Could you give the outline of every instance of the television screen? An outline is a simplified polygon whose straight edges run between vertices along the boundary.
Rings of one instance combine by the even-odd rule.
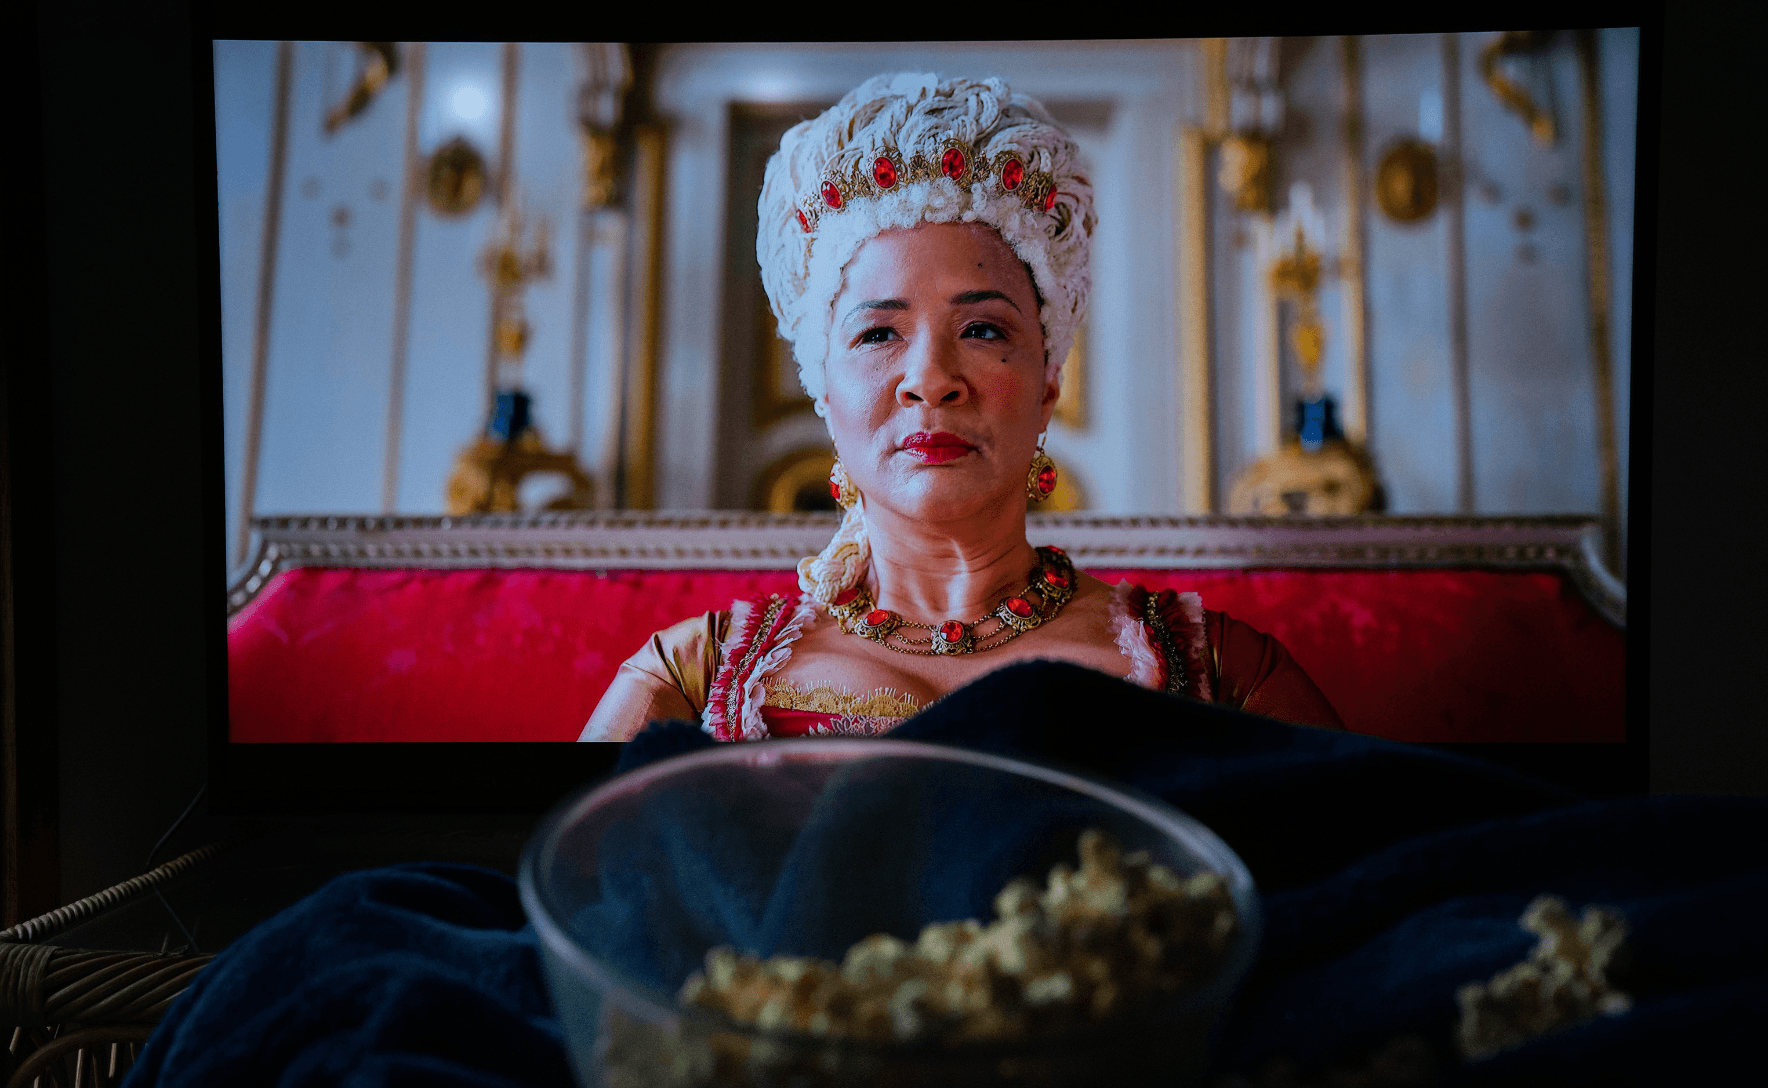
[[[228,722],[215,743],[236,804],[293,804],[329,790],[363,803],[538,807],[616,758],[611,745],[576,745],[620,670],[658,632],[765,594],[799,592],[798,560],[823,548],[841,517],[829,484],[836,453],[759,265],[763,180],[782,139],[872,76],[901,72],[1004,81],[1068,135],[1089,193],[1090,285],[1042,446],[1056,471],[1029,524],[1032,543],[1060,543],[1105,581],[1186,592],[1283,645],[1352,730],[1431,744],[1578,746],[1565,760],[1616,767],[1628,740],[1625,631],[1638,29],[1021,43],[684,44],[213,41],[228,598]]]

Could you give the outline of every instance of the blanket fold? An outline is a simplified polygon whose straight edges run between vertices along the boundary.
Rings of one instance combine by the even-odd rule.
[[[1029,662],[996,672],[936,702],[891,735],[1043,762],[1118,782],[1159,798],[1211,827],[1247,862],[1263,897],[1264,945],[1217,1042],[1215,1084],[1255,1083],[1278,1061],[1307,1084],[1360,1069],[1370,1085],[1370,1058],[1403,1042],[1430,1056],[1431,1083],[1597,1085],[1721,1081],[1753,1056],[1754,1030],[1768,1020],[1768,930],[1760,919],[1768,894],[1768,800],[1668,797],[1592,801],[1476,759],[1362,736],[1299,728],[1147,690],[1071,665]],[[127,1085],[568,1086],[571,1077],[511,880],[467,866],[416,865],[345,876],[229,947],[175,1005],[147,1047]],[[1536,1038],[1482,1061],[1464,1062],[1456,1049],[1457,989],[1524,961],[1537,939],[1518,920],[1541,894],[1616,909],[1628,923],[1627,954],[1610,978],[1633,1002],[1630,1011]],[[711,934],[744,932],[757,945],[795,942],[823,915],[812,876],[861,833],[833,818],[824,822],[794,887],[737,887],[706,854],[633,845],[631,880],[673,879],[682,890],[693,923]],[[655,723],[624,748],[620,772],[714,744],[694,723]],[[1005,838],[1036,822],[1009,806],[935,805],[974,839],[993,826]],[[655,952],[636,939],[615,953],[636,964]],[[610,899],[609,932],[631,922]],[[666,977],[684,966],[651,962],[644,969]],[[971,895],[956,879],[939,894]]]

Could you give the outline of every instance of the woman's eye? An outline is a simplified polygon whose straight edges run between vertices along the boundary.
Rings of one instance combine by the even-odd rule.
[[[859,342],[868,344],[885,342],[896,336],[895,330],[886,326],[881,326],[864,331],[859,338]]]
[[[1005,334],[998,326],[983,322],[978,322],[966,327],[962,335],[969,338],[992,339],[1005,339]]]

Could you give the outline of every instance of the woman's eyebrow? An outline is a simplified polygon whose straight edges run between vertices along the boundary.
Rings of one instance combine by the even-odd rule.
[[[1008,295],[996,290],[974,290],[961,293],[951,298],[950,303],[956,306],[967,305],[985,301],[997,299],[1009,303],[1016,311],[1020,309]]]
[[[841,319],[844,324],[862,311],[895,310],[905,311],[911,308],[905,299],[895,298],[862,301],[849,310],[847,314]]]

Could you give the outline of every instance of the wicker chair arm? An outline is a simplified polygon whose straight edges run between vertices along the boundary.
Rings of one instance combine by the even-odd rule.
[[[150,1024],[160,1019],[173,1000],[188,987],[196,974],[214,957],[210,955],[168,955],[148,953],[90,951],[38,945],[0,944],[0,1022],[27,1027],[42,1027],[54,1024]]]

